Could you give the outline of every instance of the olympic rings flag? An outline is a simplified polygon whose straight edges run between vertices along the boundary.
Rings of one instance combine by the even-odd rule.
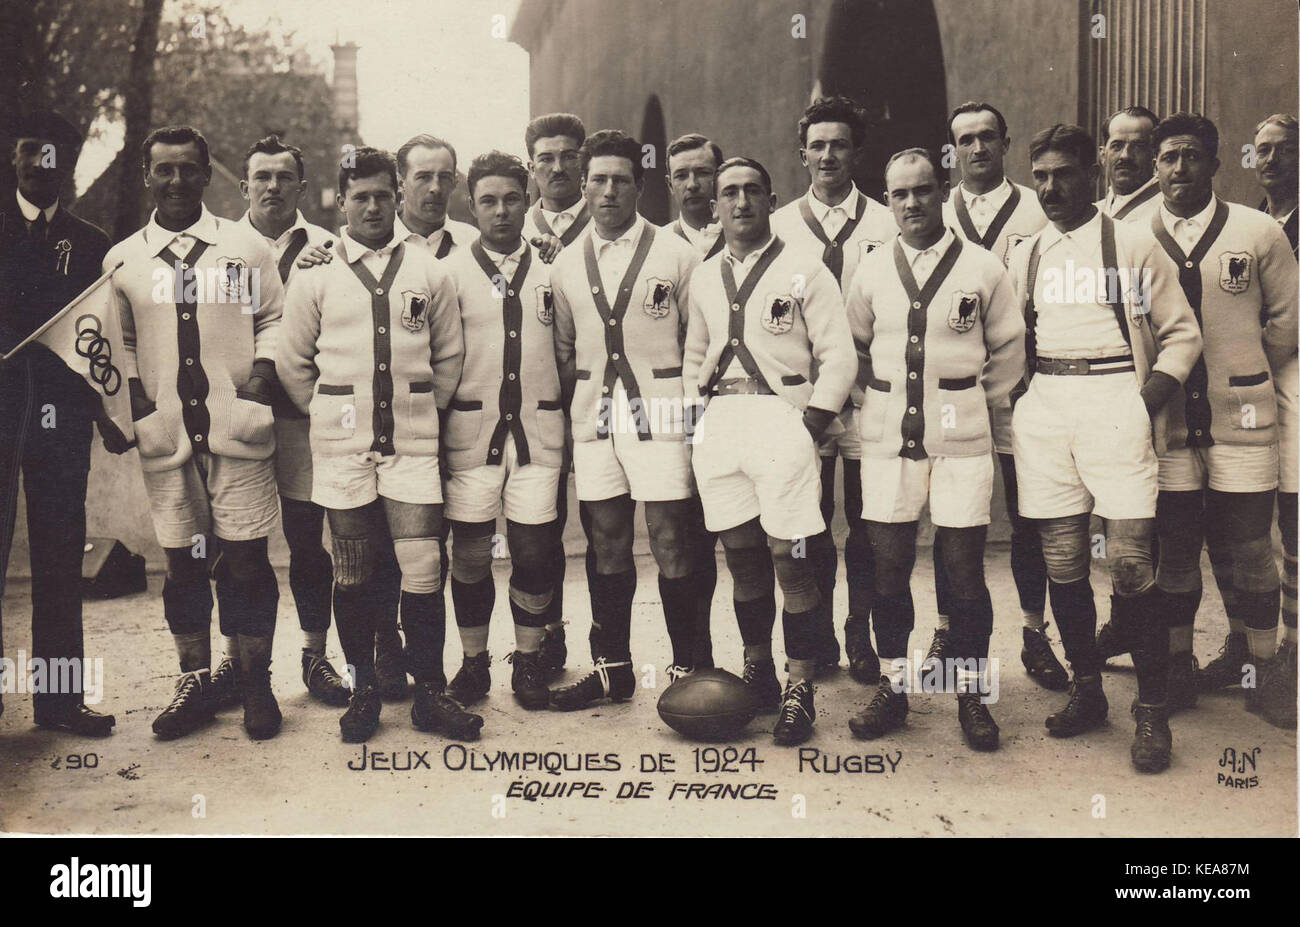
[[[85,379],[101,398],[107,417],[119,431],[125,445],[134,444],[129,392],[121,364],[125,353],[116,299],[112,287],[106,285],[120,263],[93,283],[55,316],[33,333],[4,358],[12,356],[32,341],[39,341],[55,354],[71,369]]]

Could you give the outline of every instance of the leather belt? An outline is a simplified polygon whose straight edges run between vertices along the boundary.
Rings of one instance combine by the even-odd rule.
[[[1079,375],[1100,375],[1129,372],[1134,372],[1135,368],[1132,357],[1128,355],[1089,359],[1075,358],[1036,357],[1035,372],[1039,374],[1068,376]]]
[[[747,377],[724,379],[718,382],[710,393],[714,396],[731,395],[776,395],[776,393],[762,381]]]

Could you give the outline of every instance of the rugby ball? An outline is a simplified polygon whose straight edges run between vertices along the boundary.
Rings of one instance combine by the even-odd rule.
[[[724,740],[738,735],[758,713],[748,688],[740,677],[721,669],[706,669],[677,680],[662,693],[657,706],[660,717],[669,727],[686,737],[699,740]]]

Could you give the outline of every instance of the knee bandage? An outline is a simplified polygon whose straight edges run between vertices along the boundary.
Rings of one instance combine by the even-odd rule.
[[[796,559],[791,556],[773,556],[777,582],[781,588],[784,599],[784,610],[793,613],[801,613],[815,609],[822,600],[816,580],[816,574],[810,559]]]
[[[394,550],[401,574],[401,591],[414,594],[438,593],[442,589],[441,542],[437,537],[403,538],[394,540]]]
[[[745,548],[724,548],[726,562],[733,579],[733,598],[740,602],[749,602],[761,599],[771,594],[774,589],[774,579],[772,559],[766,547],[747,547]]]
[[[532,615],[541,615],[547,612],[554,597],[553,581],[551,577],[553,570],[552,564],[544,561],[529,563],[516,561],[510,579],[508,593],[511,601],[521,609]]]
[[[1279,588],[1280,580],[1276,563],[1273,557],[1270,538],[1266,535],[1255,538],[1231,543],[1232,579],[1234,588],[1242,592],[1259,593],[1269,593]]]
[[[1124,536],[1108,538],[1106,551],[1115,594],[1125,597],[1136,596],[1150,589],[1154,583],[1154,572],[1152,560],[1152,545],[1150,539]]]
[[[454,540],[452,551],[451,575],[458,582],[471,584],[479,582],[491,575],[492,549],[492,535],[467,538],[457,536]]]
[[[1042,543],[1043,558],[1050,579],[1057,584],[1065,585],[1085,579],[1089,575],[1090,563],[1090,549],[1088,533],[1088,515],[1041,520],[1039,524]]]
[[[349,589],[359,587],[369,580],[373,574],[374,566],[370,539],[366,537],[347,537],[332,535],[333,564],[335,581],[340,588]]]

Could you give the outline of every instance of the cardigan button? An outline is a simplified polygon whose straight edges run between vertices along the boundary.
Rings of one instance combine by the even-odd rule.
[[[378,403],[381,409],[385,409],[389,406],[386,400],[382,400]]]
[[[382,362],[378,364],[378,368],[381,372],[387,370],[387,364]]]
[[[379,443],[383,444],[388,442],[387,441],[387,436],[383,435],[382,434],[379,438]]]
[[[186,366],[192,366],[194,362],[194,359],[190,357],[186,357],[185,362]]]
[[[611,318],[608,323],[610,327],[615,327],[617,324],[617,319],[613,318]]]
[[[380,296],[384,295],[384,289],[381,287],[376,287],[375,292],[374,290],[375,295]]]
[[[203,440],[203,434],[196,434],[193,436],[193,440],[198,443],[201,443]]]
[[[590,291],[594,294],[599,294],[600,292],[600,288],[598,287],[594,287],[594,285]]]
[[[740,305],[734,302],[731,306],[731,311],[735,312],[740,310]]]
[[[1202,436],[1203,433],[1201,429],[1197,429],[1195,432],[1196,436]]]
[[[191,313],[185,312],[181,314],[182,320],[188,321],[191,317]]]
[[[1199,399],[1200,395],[1198,391],[1193,391],[1191,395],[1193,399]]]
[[[739,339],[735,338],[733,338],[730,342],[732,346],[738,346],[739,344]]]
[[[619,360],[620,358],[620,354],[616,352],[611,354],[611,359],[615,361]]]
[[[506,421],[513,421],[514,417],[512,413],[507,413],[505,417]]]
[[[909,448],[914,448],[915,446],[915,442],[914,440],[910,440],[906,443]]]
[[[515,296],[515,292],[512,288],[507,290],[507,294],[510,298],[511,297]]]
[[[919,342],[919,337],[916,335],[911,335],[909,339],[911,343],[915,344]]]
[[[833,240],[830,244],[830,248],[834,248],[838,247],[838,243],[834,241]]]
[[[516,338],[517,336],[517,332],[513,330],[509,332],[509,337],[512,338]]]
[[[607,394],[610,392],[610,388],[607,386],[602,386],[602,392],[603,394]]]
[[[1189,269],[1193,268],[1194,267],[1194,263],[1193,262],[1189,260],[1190,261],[1186,261],[1184,266]]]
[[[192,408],[193,407],[197,406],[199,400],[192,398],[189,400],[189,404]]]
[[[909,379],[913,380],[917,379],[917,374],[914,370],[908,374]]]
[[[507,376],[509,380],[513,381],[517,378],[515,373],[511,373]]]
[[[917,409],[914,405],[908,408],[908,414],[914,415],[917,414]]]
[[[384,326],[380,326],[376,329],[378,334],[382,335],[386,333],[386,329]]]
[[[496,457],[499,453],[499,449],[495,448],[491,448],[491,455]]]

